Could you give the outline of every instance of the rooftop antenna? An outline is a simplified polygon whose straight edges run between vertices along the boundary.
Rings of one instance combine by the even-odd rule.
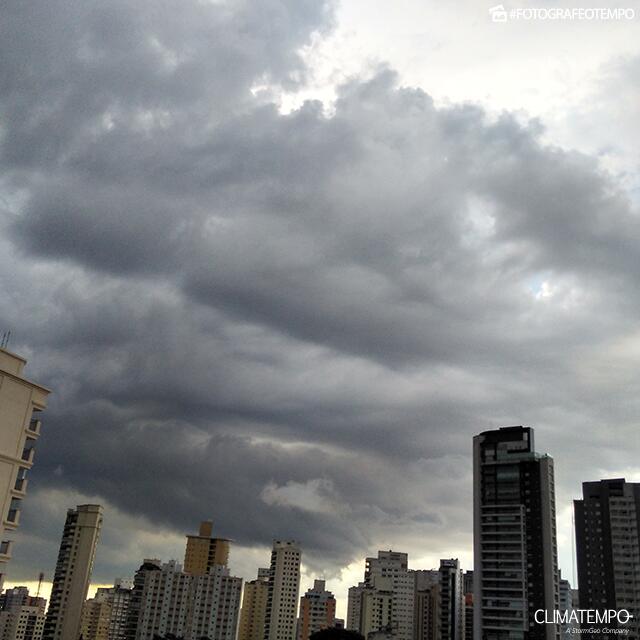
[[[44,580],[44,572],[40,572],[39,575],[38,585],[36,597],[39,597],[43,580]]]
[[[3,332],[2,337],[0,341],[0,348],[6,349],[8,346],[11,335],[11,330]]]

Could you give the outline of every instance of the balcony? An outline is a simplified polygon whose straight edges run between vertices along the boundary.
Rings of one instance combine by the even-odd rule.
[[[36,418],[32,418],[29,423],[27,427],[28,432],[37,436],[40,435],[41,427],[41,421]]]
[[[0,544],[0,561],[8,561],[11,557],[12,541],[2,541]]]
[[[9,528],[14,528],[18,526],[20,517],[21,505],[21,499],[13,497],[11,501],[4,523]]]
[[[35,453],[35,447],[36,439],[29,437],[27,437],[21,458],[25,463],[31,464],[33,461]]]
[[[10,509],[5,520],[5,526],[12,529],[17,527],[19,525],[20,515],[20,509]]]
[[[20,470],[17,477],[13,488],[13,492],[19,494],[23,497],[26,492],[28,481],[25,474],[20,473],[24,471],[26,472],[26,468],[20,468]]]

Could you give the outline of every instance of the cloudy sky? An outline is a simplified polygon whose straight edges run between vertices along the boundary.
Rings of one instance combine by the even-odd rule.
[[[184,534],[211,517],[219,534],[234,539],[230,568],[248,579],[266,562],[272,537],[291,537],[302,541],[306,583],[323,574],[339,597],[362,573],[362,559],[380,548],[408,551],[413,568],[431,568],[442,557],[458,557],[471,568],[471,436],[482,430],[512,423],[535,427],[537,447],[556,458],[560,558],[565,576],[572,577],[571,505],[583,481],[611,475],[640,479],[638,448],[640,329],[640,164],[640,1],[608,2],[607,7],[635,9],[635,20],[490,20],[488,2],[276,0],[7,0],[0,21],[0,327],[12,330],[11,349],[29,358],[28,376],[52,389],[8,581],[32,581],[41,570],[51,577],[66,507],[92,500],[106,505],[105,525],[94,574],[95,584],[132,574],[144,557],[182,558]],[[603,5],[589,0],[513,1],[506,10],[557,7],[578,9]]]

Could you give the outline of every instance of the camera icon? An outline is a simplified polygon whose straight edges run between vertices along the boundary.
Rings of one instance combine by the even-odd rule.
[[[508,18],[508,14],[505,9],[504,5],[500,4],[489,9],[489,13],[493,22],[499,23],[503,23],[507,22]]]

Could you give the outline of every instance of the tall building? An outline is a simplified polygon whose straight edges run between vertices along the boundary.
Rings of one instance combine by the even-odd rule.
[[[309,640],[310,635],[322,629],[334,626],[336,602],[332,592],[325,590],[325,580],[314,580],[314,585],[300,598],[300,636],[299,640]]]
[[[634,617],[625,628],[629,629],[630,637],[640,638],[640,483],[629,483],[621,478],[582,483],[583,499],[574,501],[579,600],[581,609],[627,609]]]
[[[475,436],[473,453],[474,471],[474,635],[479,640],[556,640],[559,631],[556,624],[536,624],[534,614],[537,609],[555,611],[559,604],[559,593],[556,536],[553,458],[535,452],[533,428],[514,426],[485,432]]]
[[[245,583],[240,618],[238,633],[238,640],[263,640],[264,636],[265,620],[269,589],[268,585],[270,572],[269,568],[259,568],[257,579]]]
[[[6,590],[0,597],[0,640],[41,640],[44,625],[46,604],[45,598],[30,596],[27,587],[21,586]]]
[[[362,597],[363,593],[366,588],[363,582],[351,587],[348,590],[347,612],[346,627],[347,629],[361,633],[361,619]]]
[[[300,582],[301,549],[295,541],[280,541],[276,540],[273,544],[269,574],[267,605],[265,619],[264,640],[295,640],[296,631],[297,610]]]
[[[95,599],[109,604],[110,609],[108,625],[107,640],[124,640],[129,606],[131,598],[133,584],[131,580],[127,580],[117,579],[113,587],[101,588],[97,588]]]
[[[388,577],[373,576],[368,584],[362,582],[355,586],[350,588],[348,594],[348,606],[347,629],[358,632],[368,639],[374,634],[381,633],[393,636],[393,590],[392,579]]]
[[[377,557],[366,558],[365,565],[365,575],[364,580],[365,584],[373,586],[373,578],[387,578],[391,579],[392,603],[391,630],[397,640],[412,640],[413,636],[415,579],[412,573],[408,568],[408,557],[406,553],[390,551],[379,551]]]
[[[85,601],[83,608],[81,628],[83,640],[124,640],[128,612],[132,589],[132,582],[118,579],[113,587],[98,588],[94,598]]]
[[[23,606],[38,607],[44,611],[46,608],[46,599],[41,597],[33,596],[29,595],[29,589],[25,586],[19,586],[5,590],[0,597],[0,610],[8,610]]]
[[[417,570],[413,572],[415,583],[414,618],[414,640],[439,640],[440,608],[440,572],[436,570]]]
[[[458,559],[442,559],[440,563],[439,573],[440,581],[440,598],[439,615],[440,619],[439,630],[439,640],[463,640],[464,634],[464,610],[462,586],[462,573]]]
[[[89,586],[97,544],[103,520],[102,506],[87,504],[68,510],[64,527],[54,576],[49,608],[47,613],[43,636],[43,640],[74,640],[79,636],[82,616],[82,609]]]
[[[227,564],[229,550],[228,541],[224,540],[224,552],[216,554],[216,539],[212,538],[210,523],[202,523],[198,536],[187,535],[186,557],[189,561],[190,571],[184,571],[179,563],[172,561],[163,564],[158,560],[146,560],[136,573],[127,609],[127,617],[123,640],[152,640],[157,635],[173,634],[186,640],[199,640],[204,637],[213,640],[236,640],[242,585],[242,579],[231,576]]]
[[[212,531],[213,526],[211,521],[203,521],[200,526],[198,535],[187,535],[187,541],[184,564],[184,572],[196,575],[206,575],[214,565],[227,566],[229,554],[229,540],[221,538],[212,538]]]
[[[570,616],[574,608],[573,605],[573,591],[568,580],[562,579],[560,574],[559,587],[559,608],[560,612],[565,613],[565,612]],[[572,622],[560,623],[560,633],[562,638],[566,638],[568,634],[571,634],[570,628],[579,626]]]
[[[464,615],[464,619],[465,623],[464,628],[464,636],[465,640],[473,640],[473,613],[474,609],[473,596],[473,571],[466,571],[463,576]]]
[[[40,433],[41,423],[37,416],[45,408],[49,390],[25,378],[23,372],[26,360],[0,347],[0,537],[0,592],[3,586],[6,563],[10,560],[12,551],[12,532],[18,527],[23,500],[26,494],[29,470],[33,467],[36,442]]]
[[[413,640],[416,579],[413,571],[408,570],[408,557],[406,553],[397,552],[391,551],[379,551],[377,557],[368,557],[365,561],[364,581],[349,590],[347,625],[349,629],[357,631],[366,637],[371,633],[379,631],[390,634],[397,640]]]
[[[243,579],[230,576],[228,568],[221,565],[214,565],[207,575],[195,575],[183,572],[180,564],[174,561],[162,564],[156,560],[145,560],[135,577],[125,636],[126,640],[153,640],[156,635],[172,634],[186,640],[198,640],[205,637],[214,640],[235,640]]]
[[[0,612],[0,640],[41,640],[44,627],[45,615],[44,608],[40,606],[21,605],[10,609],[4,610]]]
[[[134,575],[133,586],[127,613],[127,619],[125,629],[125,640],[135,640],[138,636],[138,625],[143,606],[146,605],[147,595],[151,589],[151,580],[152,572],[156,572],[161,570],[161,561],[157,559],[145,559]]]
[[[185,635],[189,614],[190,589],[192,576],[183,572],[181,565],[174,560],[166,563],[161,563],[156,560],[145,560],[135,576],[131,605],[129,610],[127,628],[127,640],[152,640],[155,635],[164,635],[170,632],[180,637]]]
[[[109,640],[109,624],[111,616],[111,604],[107,598],[98,596],[94,598],[86,600],[83,605],[81,623],[81,634],[82,640]]]

